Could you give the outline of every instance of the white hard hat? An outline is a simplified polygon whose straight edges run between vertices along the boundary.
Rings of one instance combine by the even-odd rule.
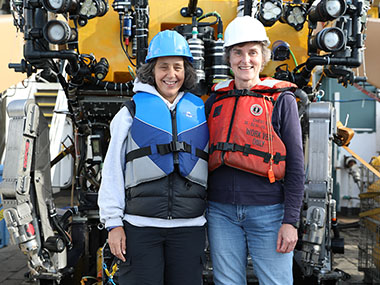
[[[237,17],[232,21],[229,24],[225,30],[224,39],[225,40],[224,47],[229,47],[236,44],[247,42],[257,41],[260,42],[264,42],[265,45],[269,46],[270,42],[267,36],[265,28],[261,22],[255,18],[248,16],[241,17]]]

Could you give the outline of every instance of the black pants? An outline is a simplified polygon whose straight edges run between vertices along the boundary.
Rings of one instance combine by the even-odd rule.
[[[124,227],[126,233],[127,245],[126,262],[121,262],[119,266],[119,285],[198,285],[202,284],[202,273],[204,261],[205,237],[205,227],[156,228],[152,227],[137,227],[125,222]]]

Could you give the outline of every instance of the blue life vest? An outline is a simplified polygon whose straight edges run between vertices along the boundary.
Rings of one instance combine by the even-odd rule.
[[[141,183],[159,179],[166,176],[174,171],[177,165],[178,171],[181,176],[206,188],[207,183],[207,166],[209,133],[205,113],[203,101],[198,97],[190,93],[185,93],[178,103],[174,111],[170,111],[164,101],[157,96],[149,93],[139,92],[133,98],[136,107],[134,119],[127,138],[126,171],[126,188],[133,187]]]

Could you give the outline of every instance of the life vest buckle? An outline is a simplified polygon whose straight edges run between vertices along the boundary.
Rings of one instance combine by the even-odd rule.
[[[265,163],[269,163],[269,162],[272,158],[272,154],[268,153],[265,153],[263,159],[264,157],[264,161]]]
[[[169,145],[169,148],[171,152],[178,152],[182,151],[183,152],[187,151],[185,143],[186,142],[171,141]]]
[[[157,150],[159,154],[164,155],[173,152],[187,152],[191,153],[191,145],[190,145],[185,142],[171,141],[170,143],[166,144],[161,144],[157,145]]]
[[[216,145],[216,150],[226,151],[230,151],[235,152],[236,150],[235,144],[223,142],[218,142]]]
[[[250,153],[251,149],[249,144],[245,144],[243,148],[243,152],[242,150],[244,156],[248,156]]]

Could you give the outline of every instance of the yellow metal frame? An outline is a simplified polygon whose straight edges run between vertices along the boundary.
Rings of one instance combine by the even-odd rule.
[[[106,15],[102,17],[89,20],[86,26],[79,28],[79,49],[80,53],[93,53],[98,60],[102,57],[106,57],[110,65],[109,72],[105,80],[116,82],[125,82],[132,79],[127,66],[131,66],[126,56],[123,52],[120,44],[119,33],[119,14],[112,9],[112,2],[109,3],[110,8]],[[182,24],[191,24],[191,18],[186,18],[180,15],[181,8],[187,7],[188,1],[169,0],[165,1],[155,0],[150,0],[149,5],[150,16],[149,23],[149,40],[160,31]],[[267,28],[268,35],[272,43],[278,40],[283,40],[288,43],[299,64],[303,62],[307,59],[307,23],[305,23],[304,29],[298,32],[288,25],[278,22],[271,27]],[[237,0],[198,0],[198,6],[206,13],[217,11],[221,15],[224,28],[237,14]],[[277,66],[284,63],[289,64],[290,70],[294,68],[295,64],[292,58],[283,62],[270,62],[263,72],[263,75],[272,76]],[[128,51],[131,55],[131,43]]]

